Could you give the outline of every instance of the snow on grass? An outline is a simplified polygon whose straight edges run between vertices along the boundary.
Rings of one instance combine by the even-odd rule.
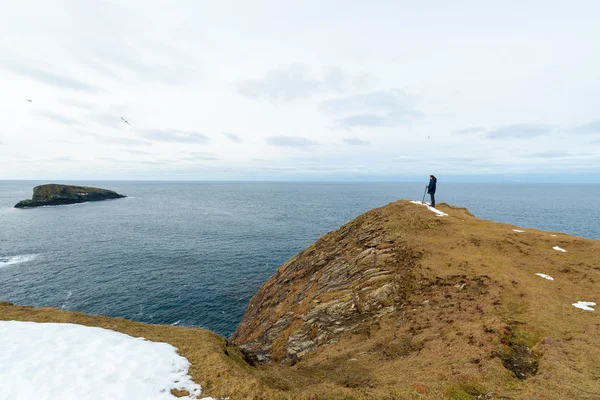
[[[554,278],[549,275],[544,274],[540,273],[536,273],[536,275],[548,280],[554,280]]]
[[[439,216],[445,216],[449,215],[437,209],[433,207],[432,207],[425,203],[418,201],[411,201],[411,203],[419,205],[423,205],[427,207],[429,210],[433,212]]]
[[[595,302],[591,302],[579,301],[577,303],[573,303],[572,305],[577,308],[579,308],[583,310],[592,311],[596,311],[592,307],[596,306],[596,303]]]
[[[561,248],[558,246],[554,246],[553,249],[559,251],[564,252],[566,253],[567,251],[566,250]]]
[[[192,381],[188,374],[189,360],[176,354],[176,348],[166,343],[153,342],[105,329],[72,324],[0,321],[0,399],[84,399],[143,400],[154,399],[158,400],[177,399],[171,393],[171,389],[187,390],[190,395],[187,399],[197,399],[201,392],[201,387]]]
[[[514,232],[518,232],[521,233],[526,232],[524,230],[514,229],[513,230]]]

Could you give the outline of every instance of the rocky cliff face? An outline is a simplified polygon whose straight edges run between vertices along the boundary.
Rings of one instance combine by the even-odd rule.
[[[354,220],[337,230],[322,237],[313,245],[288,261],[264,285],[251,301],[243,318],[232,338],[234,342],[242,347],[253,362],[284,361],[294,363],[311,351],[323,345],[335,342],[345,333],[365,331],[382,316],[398,310],[405,301],[406,294],[413,285],[414,277],[412,271],[420,261],[423,253],[408,245],[410,231],[434,228],[441,222],[433,216],[424,220],[413,218],[406,219],[402,235],[388,228],[390,217],[383,209],[376,209]]]
[[[125,196],[109,190],[91,187],[87,187],[55,184],[37,185],[33,190],[33,196],[31,200],[23,200],[16,204],[14,208],[25,208],[52,205],[63,205],[80,203],[92,201],[98,201],[110,199],[124,198]]]

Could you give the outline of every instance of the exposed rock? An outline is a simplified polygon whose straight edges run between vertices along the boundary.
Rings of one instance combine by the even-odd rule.
[[[13,207],[18,208],[26,208],[42,206],[60,205],[64,205],[121,198],[127,197],[112,191],[98,188],[56,184],[47,184],[34,187],[33,192],[33,196],[31,200],[22,200]]]
[[[342,334],[360,329],[361,325],[372,324],[373,320],[393,311],[403,303],[403,287],[410,286],[412,279],[411,269],[419,262],[421,254],[416,253],[396,238],[390,238],[381,210],[374,210],[322,237],[316,243],[287,262],[263,286],[257,295],[252,299],[242,320],[232,339],[252,360],[296,362],[309,352],[321,346],[338,341]]]

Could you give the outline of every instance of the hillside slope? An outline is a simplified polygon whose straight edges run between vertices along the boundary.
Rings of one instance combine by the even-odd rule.
[[[255,363],[270,363],[269,372],[279,371],[281,363],[289,365],[280,384],[284,386],[315,385],[314,393],[327,392],[332,387],[346,387],[345,397],[362,393],[367,398],[410,398],[417,395],[426,398],[477,398],[547,398],[600,398],[600,322],[597,311],[587,311],[572,306],[578,301],[600,302],[600,242],[477,219],[466,210],[445,205],[438,206],[448,216],[439,216],[421,205],[400,201],[367,213],[319,239],[316,243],[288,261],[263,286],[250,303],[233,339]],[[536,273],[550,275],[554,280],[545,279]]]

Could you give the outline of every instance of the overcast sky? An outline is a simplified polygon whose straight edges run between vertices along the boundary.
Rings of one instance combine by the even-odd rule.
[[[600,178],[600,3],[596,1],[320,1],[61,1],[0,1],[0,179],[348,180],[401,180],[433,174],[450,178],[481,176],[483,181],[493,174],[514,177],[542,174],[552,180]]]

